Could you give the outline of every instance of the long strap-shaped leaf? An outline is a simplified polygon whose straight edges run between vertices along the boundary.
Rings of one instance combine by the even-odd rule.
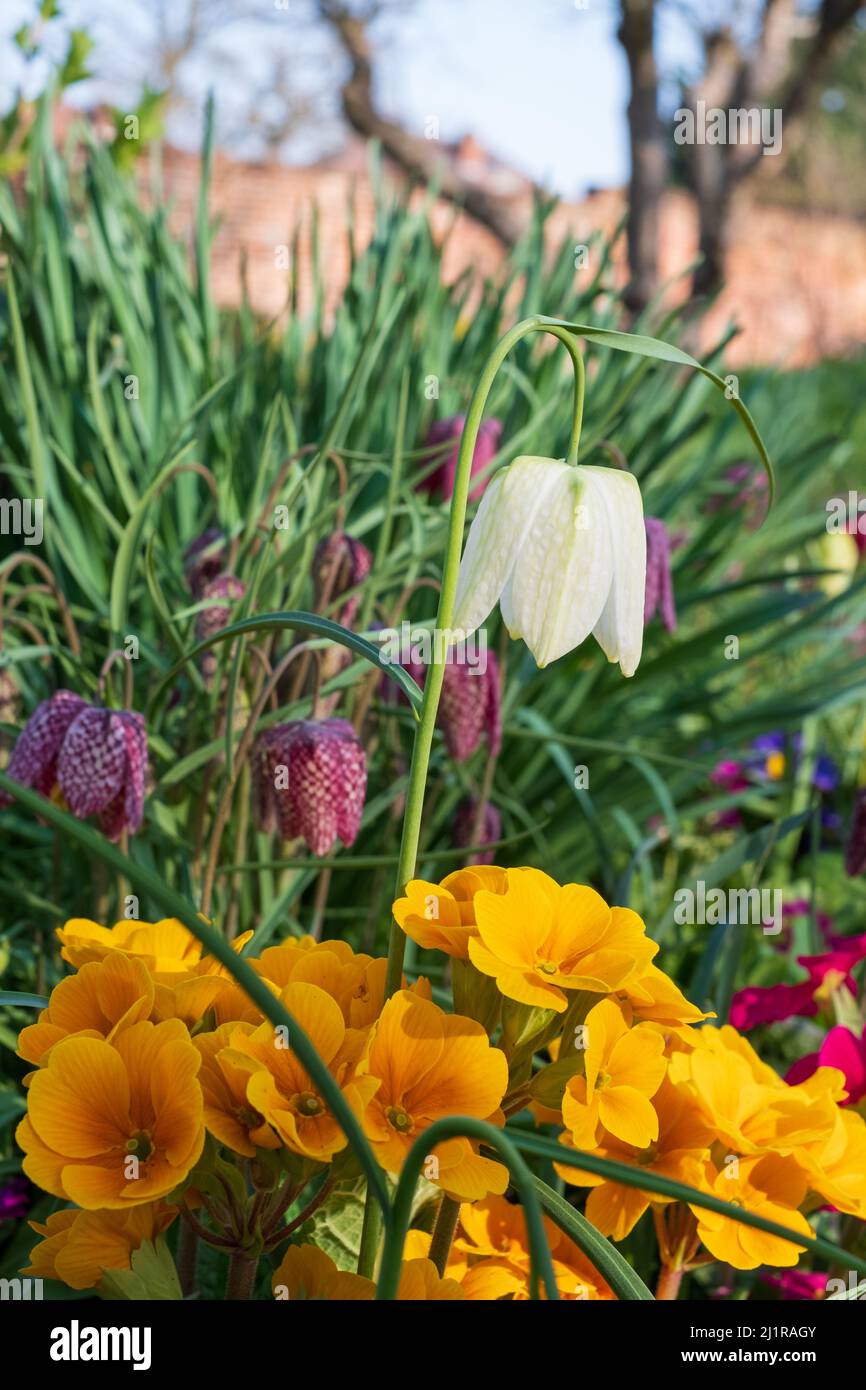
[[[694,1207],[711,1211],[803,1247],[834,1263],[842,1262],[861,1273],[866,1273],[866,1260],[821,1237],[807,1237],[781,1224],[759,1216],[713,1195],[640,1167],[605,1158],[576,1149],[567,1148],[553,1140],[537,1135],[515,1130],[509,1130],[516,1147],[526,1153],[541,1157],[606,1178],[611,1181],[686,1203]]]
[[[386,660],[376,645],[338,623],[314,613],[302,610],[287,610],[262,614],[244,619],[223,629],[197,644],[163,676],[151,700],[151,708],[158,701],[160,694],[184,667],[212,645],[247,633],[284,629],[297,629],[311,632],[340,644],[359,655],[378,668],[401,688],[408,698],[413,712],[421,705],[422,692],[409,674],[398,664]]]
[[[395,1299],[398,1288],[403,1248],[410,1222],[416,1185],[428,1156],[438,1144],[460,1137],[476,1140],[493,1150],[507,1164],[513,1181],[522,1199],[531,1259],[530,1290],[532,1298],[538,1297],[538,1277],[540,1272],[549,1299],[557,1300],[559,1296],[548,1244],[542,1220],[539,1198],[532,1174],[509,1135],[485,1121],[463,1116],[449,1116],[436,1121],[417,1137],[404,1160],[394,1197],[392,1223],[386,1234],[376,1298],[382,1300]]]
[[[651,1291],[636,1272],[611,1242],[563,1197],[541,1179],[534,1175],[533,1183],[545,1212],[551,1219],[578,1247],[602,1276],[619,1299],[633,1301],[654,1301]]]
[[[757,449],[769,482],[769,502],[772,502],[775,492],[775,475],[766,447],[752,415],[728,382],[677,346],[643,335],[626,333],[622,331],[539,316],[537,320],[539,324],[566,329],[587,340],[612,349],[692,368],[710,380],[733,405]]]

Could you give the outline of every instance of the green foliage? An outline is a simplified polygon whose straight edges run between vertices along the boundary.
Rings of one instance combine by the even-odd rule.
[[[274,666],[299,640],[287,619],[315,606],[310,564],[318,540],[343,526],[375,553],[347,665],[322,688],[346,717],[361,716],[371,775],[359,842],[321,865],[252,831],[244,777],[234,791],[218,858],[212,917],[255,934],[254,946],[308,929],[318,906],[325,932],[379,955],[385,950],[413,712],[409,699],[386,697],[370,664],[373,624],[432,623],[448,510],[416,486],[438,457],[423,444],[432,419],[462,411],[491,346],[512,320],[537,312],[613,334],[626,327],[675,342],[679,323],[654,311],[628,326],[611,269],[611,246],[595,240],[588,270],[575,271],[571,238],[547,259],[539,254],[547,208],[538,207],[534,225],[494,282],[442,284],[442,252],[422,207],[407,207],[378,184],[376,223],[368,248],[356,247],[348,208],[349,283],[331,318],[325,315],[324,270],[314,243],[312,309],[299,312],[297,236],[285,282],[286,310],[273,324],[258,323],[249,305],[218,311],[207,281],[212,235],[204,189],[196,228],[172,227],[157,184],[145,202],[122,149],[88,140],[85,159],[67,160],[53,147],[47,103],[30,131],[22,186],[0,188],[3,264],[0,310],[0,429],[4,496],[45,499],[44,558],[69,606],[71,629],[40,575],[8,562],[13,539],[0,536],[4,626],[0,668],[19,688],[21,717],[0,727],[6,748],[35,705],[62,685],[95,700],[104,660],[133,636],[132,706],[147,713],[153,776],[144,825],[128,851],[140,874],[142,918],[160,916],[161,902],[145,886],[156,877],[188,903],[200,900],[215,810],[231,779],[262,657]],[[561,880],[592,882],[613,901],[637,908],[663,946],[661,962],[694,997],[723,1015],[734,987],[792,976],[793,962],[748,928],[725,934],[673,920],[673,892],[700,879],[723,886],[775,885],[812,901],[812,917],[789,951],[817,945],[816,909],[826,905],[841,932],[860,924],[866,891],[859,882],[841,889],[839,826],[816,838],[816,813],[830,808],[844,824],[863,756],[866,659],[852,637],[866,617],[863,577],[834,595],[825,592],[825,500],[856,486],[855,458],[866,433],[862,363],[781,378],[744,372],[738,385],[776,463],[779,499],[760,529],[737,499],[729,468],[757,462],[748,436],[711,382],[673,361],[647,362],[587,340],[587,397],[580,461],[625,461],[641,482],[646,510],[682,539],[673,556],[679,627],[670,635],[654,619],[637,676],[626,682],[591,642],[542,673],[491,616],[487,638],[505,659],[505,738],[490,793],[503,818],[499,863],[536,863]],[[121,918],[124,889],[84,836],[75,850],[22,804],[2,811],[0,982],[3,988],[2,1075],[17,1083],[25,1068],[13,1054],[15,1032],[63,969],[49,941],[65,916]],[[497,378],[489,409],[505,424],[496,465],[522,453],[562,455],[570,433],[571,383],[567,355],[538,340],[523,342]],[[214,644],[218,675],[208,687],[198,667],[195,602],[183,580],[183,548],[211,524],[228,534],[234,570],[248,587],[232,633]],[[806,748],[831,754],[842,770],[842,787],[823,805],[792,758],[783,777],[729,793],[710,779],[717,760],[749,756],[756,734],[803,734]],[[436,737],[418,870],[436,880],[463,861],[452,834],[457,803],[484,785],[488,750],[457,766]],[[310,714],[310,683],[282,682],[259,727]],[[334,1242],[355,1248],[353,1201],[347,1195],[336,1217],[330,1205],[314,1220],[334,1225]],[[340,637],[338,600],[299,638],[321,650]],[[126,702],[120,661],[107,673],[102,696],[115,707]],[[410,947],[406,971],[440,980],[441,964]],[[149,93],[141,130],[156,131],[159,99]],[[723,343],[704,365],[724,377]],[[719,830],[717,816],[736,811],[738,823]],[[9,1162],[14,1106],[3,1129]]]

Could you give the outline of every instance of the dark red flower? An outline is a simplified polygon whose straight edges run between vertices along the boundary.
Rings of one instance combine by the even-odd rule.
[[[135,834],[142,822],[148,757],[144,720],[140,713],[92,706],[71,691],[60,690],[37,707],[18,739],[7,769],[8,776],[50,798],[58,789],[72,813],[81,819],[98,814],[103,832],[115,842],[124,829]],[[0,793],[0,805],[10,805],[12,798]]]
[[[349,848],[357,837],[365,798],[367,775],[365,752],[351,725],[344,719],[292,721],[263,732],[257,741],[253,756],[253,814],[259,830],[278,833],[284,842],[302,837],[313,855],[328,855],[338,837]]]
[[[421,482],[420,487],[432,493],[438,493],[446,502],[453,496],[460,440],[465,422],[465,416],[460,415],[436,421],[431,425],[426,441],[428,446],[446,443],[453,440],[454,446],[445,461]],[[487,468],[497,452],[503,426],[498,419],[492,418],[482,422],[478,432],[472,459],[471,474],[473,478]],[[484,480],[469,493],[469,501],[478,500],[483,495],[488,479]]]

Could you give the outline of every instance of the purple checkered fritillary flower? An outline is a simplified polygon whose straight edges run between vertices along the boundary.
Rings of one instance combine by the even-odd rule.
[[[451,499],[454,489],[460,441],[465,423],[465,416],[459,415],[435,421],[429,429],[426,441],[428,446],[453,442],[453,449],[443,463],[423,480],[421,487],[431,493],[438,493],[445,502]],[[502,422],[494,417],[483,421],[479,428],[471,464],[471,478],[475,477],[486,469],[496,454],[503,428]],[[469,502],[478,501],[484,493],[488,479],[483,479],[469,494]]]
[[[260,831],[277,832],[283,841],[303,838],[311,852],[319,857],[330,853],[338,837],[349,848],[357,837],[365,798],[367,778],[366,754],[351,725],[345,719],[333,718],[321,720],[300,720],[276,726],[259,735],[253,755],[253,816]]]
[[[116,841],[124,830],[134,835],[142,823],[148,759],[147,741],[143,716],[138,713],[95,706],[63,688],[39,705],[25,726],[15,746],[6,772],[11,778],[47,797],[61,796],[72,813],[81,819],[98,814],[102,830],[110,840]],[[0,795],[0,804],[9,805],[13,798]]]
[[[676,631],[677,621],[671,570],[671,540],[665,523],[659,518],[646,516],[644,520],[646,533],[647,551],[644,621],[645,627],[658,612],[667,631]]]

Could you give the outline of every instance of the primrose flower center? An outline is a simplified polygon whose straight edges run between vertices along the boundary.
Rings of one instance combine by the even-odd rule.
[[[605,1071],[599,1071],[597,1077],[595,1085],[595,1090],[601,1090],[610,1084],[612,1078],[609,1072]]]
[[[264,1123],[262,1115],[258,1112],[248,1107],[239,1107],[236,1111],[236,1117],[240,1125],[246,1129],[251,1130],[259,1127]]]
[[[550,975],[557,973],[558,966],[554,962],[548,961],[540,961],[536,963],[539,971],[545,974]]]
[[[317,1116],[323,1112],[324,1106],[318,1096],[311,1092],[303,1092],[292,1097],[291,1104],[296,1113],[306,1117]]]
[[[141,1130],[136,1132],[128,1139],[125,1147],[127,1154],[135,1156],[142,1163],[147,1161],[153,1153],[154,1146],[150,1134],[146,1131]]]
[[[649,1166],[653,1164],[658,1157],[658,1150],[656,1146],[650,1145],[637,1155],[637,1163],[642,1166]]]
[[[413,1125],[412,1119],[402,1107],[392,1106],[386,1112],[386,1117],[390,1125],[400,1133],[407,1133],[412,1129]]]

